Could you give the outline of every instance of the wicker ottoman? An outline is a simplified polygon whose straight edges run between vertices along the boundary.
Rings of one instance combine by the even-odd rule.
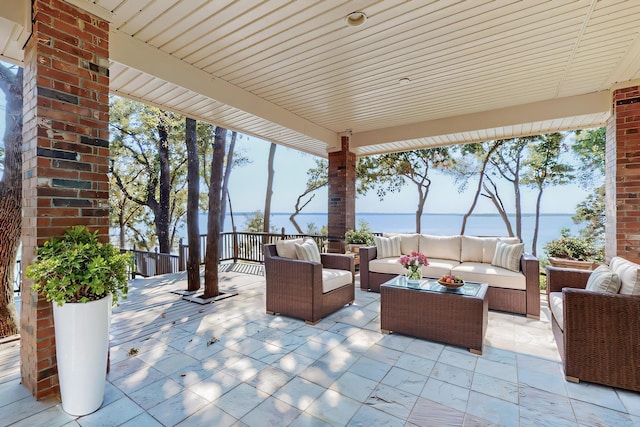
[[[486,331],[488,316],[488,302],[486,297],[488,285],[484,283],[466,283],[461,289],[449,290],[439,285],[435,279],[424,279],[417,285],[408,284],[405,276],[399,276],[381,285],[380,313],[381,327],[383,333],[393,332],[439,342],[468,348],[471,353],[482,354],[484,336]]]

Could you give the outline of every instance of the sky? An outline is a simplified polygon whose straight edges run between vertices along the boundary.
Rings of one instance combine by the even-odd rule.
[[[251,212],[264,209],[264,202],[266,191],[268,151],[271,143],[252,137],[243,136],[236,144],[236,149],[250,159],[251,163],[234,169],[230,179],[229,190],[233,212]],[[308,170],[315,166],[315,157],[283,146],[277,146],[275,160],[274,192],[271,209],[273,213],[280,212],[289,213],[293,212],[297,197],[305,190]],[[432,183],[424,213],[465,213],[468,209],[475,190],[475,182],[471,182],[465,192],[459,193],[451,177],[435,172],[432,176]],[[356,212],[411,213],[416,212],[417,202],[416,188],[408,185],[398,193],[389,193],[382,202],[373,191],[364,196],[358,196],[356,200]],[[575,213],[576,205],[585,199],[588,193],[577,185],[573,184],[545,189],[542,202],[542,213]],[[317,191],[313,199],[305,208],[303,212],[310,213],[320,213],[327,212],[328,203],[326,187]],[[525,189],[522,195],[523,213],[535,213],[536,194],[531,190]],[[514,212],[513,205],[513,190],[505,184],[500,190],[510,213]],[[485,198],[481,198],[474,213],[496,213],[495,207]],[[0,137],[4,135],[4,121],[5,103],[4,94],[0,90]]]
[[[266,192],[267,166],[269,143],[252,137],[245,137],[235,145],[237,150],[241,150],[253,160],[251,164],[236,168],[232,172],[229,189],[234,212],[247,212],[264,209],[264,200]],[[271,212],[293,212],[296,200],[306,187],[307,170],[315,166],[314,157],[279,145],[275,155],[274,191]],[[468,211],[478,181],[471,181],[466,192],[460,193],[450,177],[439,173],[434,173],[424,213],[463,213]],[[413,213],[417,207],[417,191],[414,186],[407,185],[401,192],[387,195],[382,202],[374,192],[356,198],[356,212]],[[575,213],[576,205],[585,199],[588,193],[576,184],[545,189],[542,201],[542,213]],[[317,191],[313,201],[302,212],[327,212],[328,199],[326,187]],[[526,188],[522,195],[522,203],[523,213],[534,213],[537,193]],[[496,209],[487,198],[481,198],[474,213],[496,213]],[[513,190],[508,184],[499,188],[507,206],[513,206]],[[508,209],[510,213],[514,212],[514,208]]]

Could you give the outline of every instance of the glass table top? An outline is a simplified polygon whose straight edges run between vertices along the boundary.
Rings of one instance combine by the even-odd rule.
[[[400,275],[384,283],[382,286],[390,286],[399,288],[416,289],[414,290],[433,292],[456,294],[475,297],[478,293],[482,286],[482,283],[472,282],[467,282],[461,287],[453,289],[450,289],[437,283],[437,279],[431,278],[424,278],[417,282],[409,282],[404,275]]]

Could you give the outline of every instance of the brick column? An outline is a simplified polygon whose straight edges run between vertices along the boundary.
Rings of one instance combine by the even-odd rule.
[[[347,230],[355,228],[355,205],[356,157],[354,153],[349,151],[349,136],[341,136],[341,151],[329,153],[328,174],[328,228],[329,252],[340,253],[345,253],[344,237]]]
[[[613,115],[607,124],[606,166],[607,170],[606,187],[606,243],[605,247],[607,260],[617,255],[634,262],[640,262],[640,86],[634,86],[613,91]]]
[[[61,0],[35,0],[33,4],[33,34],[25,48],[23,150],[23,188],[22,263],[26,266],[33,260],[36,248],[52,236],[62,235],[68,226],[83,224],[99,231],[101,240],[108,241],[108,176],[109,158],[108,125],[109,113],[108,100],[108,38],[109,24]],[[21,320],[21,374],[23,384],[39,399],[58,392],[54,329],[51,305],[30,290],[31,283],[23,277]]]

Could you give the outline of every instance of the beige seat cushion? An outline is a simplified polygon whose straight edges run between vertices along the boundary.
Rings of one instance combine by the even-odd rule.
[[[621,284],[619,293],[626,295],[640,295],[640,265],[631,262],[621,257],[613,257],[610,263],[610,267],[613,273],[617,274],[620,279]]]
[[[404,275],[408,271],[394,258],[387,258],[383,259],[374,259],[369,262],[369,272],[392,274],[397,275]],[[459,264],[457,261],[436,259],[429,259],[429,265],[421,267],[422,277],[428,277],[439,278],[440,276],[450,274],[452,268]]]
[[[400,236],[400,248],[401,254],[410,254],[412,250],[418,252],[419,248],[419,235],[414,233],[415,234],[391,233],[383,233],[383,237],[389,237]]]
[[[461,235],[453,236],[421,235],[419,245],[419,251],[429,258],[442,259],[446,259],[460,261],[461,247]]]
[[[524,274],[489,264],[470,262],[464,262],[452,269],[452,274],[460,276],[463,280],[470,281],[488,283],[490,286],[509,289],[526,290],[526,279]]]
[[[304,239],[300,238],[299,239],[281,240],[276,241],[276,251],[278,256],[286,258],[294,259],[298,259],[297,256],[295,244],[302,244]]]
[[[346,270],[332,269],[326,269],[326,268],[322,270],[322,277],[323,293],[326,293],[352,283],[352,276],[351,272]]]
[[[549,306],[553,316],[561,329],[564,330],[563,319],[563,296],[562,292],[551,292],[549,295]]]

